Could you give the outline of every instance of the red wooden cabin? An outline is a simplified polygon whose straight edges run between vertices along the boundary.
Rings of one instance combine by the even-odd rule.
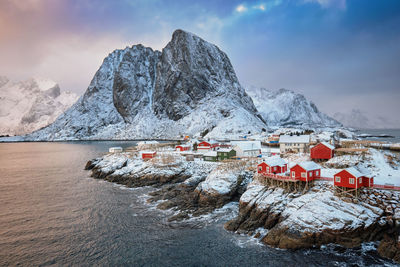
[[[369,185],[373,186],[373,179],[367,177],[363,174],[353,167],[350,167],[335,174],[334,177],[334,185],[337,186],[348,188],[353,188],[355,189],[363,187],[366,185],[369,187]]]
[[[266,173],[264,174],[271,173],[276,174],[281,173],[285,173],[287,170],[287,165],[286,161],[281,158],[277,157],[275,158],[271,158],[266,160],[258,165],[257,169],[258,171],[258,173]]]
[[[176,147],[176,151],[186,151],[190,150],[190,146],[188,145],[177,145]]]
[[[204,142],[200,142],[197,147],[198,150],[203,151],[215,150],[216,147],[218,147],[218,142],[214,141],[202,141]]]
[[[317,164],[311,161],[307,161],[297,164],[290,169],[290,176],[293,178],[303,181],[312,181],[321,177],[321,167]]]
[[[156,152],[154,151],[142,151],[141,154],[142,159],[151,159],[155,157],[156,156]]]
[[[310,149],[311,153],[311,159],[320,159],[327,160],[331,159],[334,155],[334,151],[335,147],[325,142],[321,142]]]

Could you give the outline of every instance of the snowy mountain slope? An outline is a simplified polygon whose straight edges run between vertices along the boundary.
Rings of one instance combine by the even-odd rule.
[[[20,82],[15,82],[11,81],[6,77],[2,76],[0,79],[0,135],[20,135],[30,133],[50,124],[77,100],[77,96],[69,92],[61,92],[59,86],[54,81],[33,78]]]
[[[26,137],[27,140],[62,140],[85,139],[130,139],[153,138],[172,138],[184,134],[218,137],[234,135],[250,131],[259,131],[266,126],[256,109],[251,99],[240,85],[228,57],[217,47],[188,32],[178,30],[173,33],[172,39],[161,52],[139,45],[112,52],[103,62],[84,95],[67,111],[51,125]]]
[[[321,127],[339,127],[341,124],[318,110],[314,103],[308,100],[302,95],[286,89],[272,90],[263,88],[247,87],[246,91],[253,100],[256,107],[269,126],[274,126]]]

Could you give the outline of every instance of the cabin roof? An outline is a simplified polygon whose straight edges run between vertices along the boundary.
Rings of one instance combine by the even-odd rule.
[[[262,149],[261,148],[261,142],[259,141],[233,141],[230,143],[234,146],[238,146],[241,150],[245,151],[258,150]]]
[[[279,157],[272,157],[274,158],[269,158],[265,160],[265,163],[270,166],[283,166],[288,163],[283,159]]]
[[[300,136],[295,135],[289,136],[291,135],[281,135],[279,141],[279,143],[309,143],[310,141],[310,135],[298,135]]]
[[[362,174],[364,173],[362,173],[354,167],[348,167],[350,168],[346,168],[345,170],[357,178],[365,175]]]
[[[139,153],[144,154],[153,154],[157,152],[155,151],[142,151]]]
[[[320,143],[331,149],[332,150],[336,149],[335,148],[334,146],[326,142],[322,142]]]
[[[307,171],[309,171],[321,169],[321,166],[312,161],[304,161],[306,162],[302,162],[298,164],[301,167]]]
[[[207,156],[216,157],[217,156],[217,152],[215,151],[210,151],[204,154],[203,155],[203,156]]]
[[[218,152],[230,152],[234,149],[230,148],[221,148],[216,151]]]

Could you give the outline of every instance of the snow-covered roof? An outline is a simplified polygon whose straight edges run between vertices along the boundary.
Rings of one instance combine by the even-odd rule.
[[[354,167],[348,167],[350,168],[346,168],[345,170],[357,178],[365,175],[363,174],[359,171],[359,170]]]
[[[271,157],[273,158],[269,158],[265,160],[265,163],[270,166],[283,166],[288,163],[283,159],[279,157]]]
[[[332,150],[336,149],[335,148],[334,146],[326,142],[321,142],[321,143]]]
[[[217,152],[215,151],[210,151],[204,154],[203,155],[203,156],[207,156],[216,157],[217,156]]]
[[[216,151],[218,152],[228,152],[232,151],[232,148],[221,148]]]
[[[142,151],[139,153],[144,154],[152,154],[157,152],[155,151],[150,151],[146,150],[148,151]]]
[[[232,146],[238,146],[241,150],[245,151],[256,150],[260,150],[261,148],[261,142],[259,141],[233,141],[231,142]]]
[[[304,161],[306,162],[302,162],[298,164],[300,166],[307,171],[318,170],[316,169],[321,169],[321,166],[312,161]]]
[[[183,144],[185,145],[178,145],[175,147],[192,147],[188,144]]]
[[[291,135],[281,135],[279,141],[279,143],[309,143],[310,141],[310,135],[298,135],[300,136],[295,135],[289,136]]]

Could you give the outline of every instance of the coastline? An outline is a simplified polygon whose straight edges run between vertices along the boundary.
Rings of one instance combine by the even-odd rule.
[[[340,199],[336,197],[326,182],[319,182],[312,188],[305,192],[289,192],[279,188],[271,188],[262,184],[248,172],[244,180],[245,167],[235,171],[226,167],[222,173],[218,168],[220,164],[203,162],[204,167],[200,173],[195,169],[200,167],[200,163],[192,162],[188,163],[182,161],[159,164],[149,161],[145,162],[129,153],[122,153],[109,155],[89,161],[84,169],[90,170],[93,178],[101,179],[130,187],[153,186],[157,190],[149,194],[148,202],[158,202],[157,208],[175,210],[179,213],[167,219],[171,221],[179,221],[209,213],[232,201],[239,201],[239,215],[225,224],[226,229],[237,233],[250,235],[261,239],[264,244],[277,248],[290,249],[296,249],[317,248],[323,245],[334,243],[349,248],[360,246],[363,242],[382,241],[378,249],[381,256],[400,261],[400,252],[395,248],[400,244],[397,238],[400,228],[400,192],[389,193],[375,189],[363,196],[366,203],[354,201],[350,199]],[[309,226],[294,221],[290,214],[296,214],[300,217],[304,216],[311,225],[315,222],[320,221],[321,214],[310,208],[306,208],[309,201],[302,202],[303,198],[325,203],[328,211],[334,214],[347,214],[351,218],[343,219],[328,215],[330,226],[314,225],[316,230],[310,230]],[[327,199],[333,202],[333,206],[327,205]],[[260,233],[259,228],[265,229],[266,234]],[[357,212],[347,213],[350,209]],[[392,202],[397,203],[393,208]],[[358,214],[363,214],[360,218]],[[341,224],[337,222],[343,220]]]

